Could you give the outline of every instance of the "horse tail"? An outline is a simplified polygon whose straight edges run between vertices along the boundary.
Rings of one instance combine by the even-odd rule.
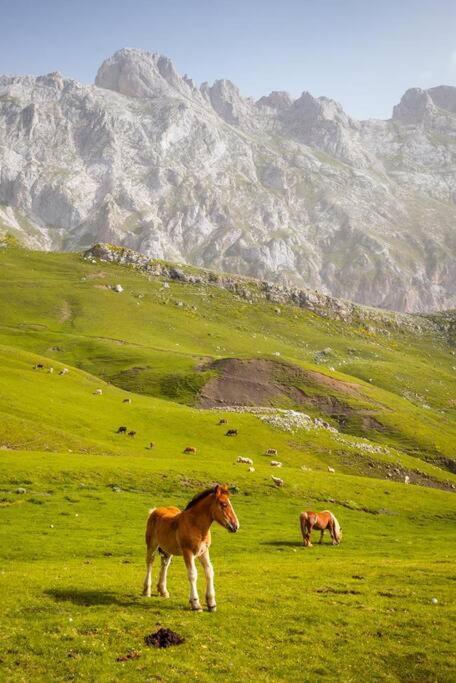
[[[146,545],[149,547],[151,541],[152,535],[153,526],[152,521],[152,516],[156,509],[157,508],[153,508],[149,509],[148,514],[146,525],[146,531],[145,535]]]
[[[339,523],[337,519],[333,513],[329,511],[328,511],[331,517],[334,529],[334,534],[337,542],[340,543],[340,542],[342,538],[342,531]]]
[[[300,515],[300,523],[301,531],[304,539],[306,532],[307,534],[307,526],[308,516],[307,512],[302,512]]]

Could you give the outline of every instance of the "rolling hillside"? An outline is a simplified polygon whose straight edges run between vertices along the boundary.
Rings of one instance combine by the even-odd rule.
[[[451,565],[455,558],[456,425],[454,319],[451,313],[430,318],[390,316],[361,308],[346,319],[257,296],[260,283],[242,281],[252,294],[246,297],[220,286],[202,270],[178,266],[192,278],[164,277],[168,265],[158,261],[156,271],[106,262],[91,255],[34,252],[12,245],[0,249],[0,482],[1,614],[0,674],[7,680],[61,680],[91,676],[98,680],[204,680],[223,675],[226,680],[327,680],[448,681],[452,676]],[[187,587],[181,560],[176,557],[170,574],[170,601],[140,598],[143,564],[143,530],[148,507],[163,504],[182,504],[214,480],[230,483],[242,531],[234,538],[214,528],[213,557],[220,610],[216,615],[194,615],[186,611]],[[301,547],[298,526],[299,510],[331,507],[345,532],[341,546]],[[178,651],[150,652],[142,640],[158,623],[175,629],[187,639]],[[279,471],[272,467],[266,449],[275,448],[283,465]],[[240,455],[254,459],[255,472],[235,462]],[[227,439],[222,417],[239,433]],[[120,425],[135,433],[134,438],[116,433]],[[127,661],[115,661],[132,650],[139,656]],[[283,487],[275,487],[270,475],[282,477]],[[197,447],[197,455],[182,454],[188,445]]]

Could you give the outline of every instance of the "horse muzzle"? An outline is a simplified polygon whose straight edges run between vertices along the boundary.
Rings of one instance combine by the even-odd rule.
[[[236,533],[239,529],[239,523],[237,523],[227,522],[226,526],[227,530],[231,533]]]

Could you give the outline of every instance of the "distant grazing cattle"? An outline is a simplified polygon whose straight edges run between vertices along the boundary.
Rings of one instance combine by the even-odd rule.
[[[240,456],[237,458],[237,462],[239,463],[253,465],[253,461],[252,459],[247,457]]]
[[[268,448],[266,452],[266,455],[271,456],[276,456],[278,454],[277,449],[273,448]]]
[[[127,427],[125,426],[120,426],[117,431],[116,433],[121,434],[126,434],[127,432]]]
[[[63,368],[59,373],[59,375],[64,375],[68,373],[68,369],[67,368]]]
[[[132,431],[134,430],[128,432],[128,436],[132,437],[132,438],[136,436],[136,431]]]
[[[226,433],[225,435],[228,436],[237,436],[238,434],[238,430],[236,429],[229,429]]]
[[[271,477],[274,484],[278,487],[282,487],[284,482],[283,479],[276,477],[273,476]]]
[[[282,467],[282,463],[280,461],[272,460],[270,463],[271,466],[276,467]]]
[[[220,419],[218,423],[220,425],[229,423],[228,422],[228,420],[224,418]]]
[[[197,453],[197,449],[195,447],[189,446],[185,448],[183,452],[188,454],[193,453],[191,454],[195,454]]]
[[[126,398],[121,402],[128,404],[132,403],[131,402],[131,398]]]
[[[40,363],[33,365],[33,369],[43,369],[44,367],[44,365]]]

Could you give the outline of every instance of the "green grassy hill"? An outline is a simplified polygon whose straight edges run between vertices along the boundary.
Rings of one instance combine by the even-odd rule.
[[[343,322],[294,306],[247,300],[207,283],[189,284],[153,276],[134,268],[83,259],[80,255],[31,252],[14,246],[0,249],[0,551],[2,558],[0,672],[8,680],[215,680],[316,680],[449,681],[454,670],[451,614],[454,595],[451,567],[455,558],[456,416],[456,359],[450,333],[452,316],[420,333],[406,327],[362,321]],[[164,504],[183,504],[197,491],[216,480],[236,486],[233,502],[241,522],[241,532],[234,538],[219,528],[214,530],[213,552],[219,612],[196,615],[186,611],[187,585],[181,559],[176,557],[170,572],[170,600],[140,598],[143,569],[143,533],[148,507]],[[270,424],[268,415],[199,408],[214,381],[221,392],[228,390],[223,359],[235,359],[250,372],[240,387],[252,409],[255,403],[273,408],[304,411],[310,418],[303,427],[289,431]],[[298,526],[299,511],[332,508],[345,532],[340,547],[302,548]],[[173,628],[186,637],[185,645],[166,651],[149,651],[142,639],[159,624]],[[277,473],[264,452],[274,447],[283,466]],[[236,463],[239,454],[254,459],[255,473]],[[220,416],[239,431],[237,438],[226,438]],[[134,439],[115,433],[121,424],[136,432]],[[136,660],[117,662],[130,649],[140,654]],[[274,487],[271,474],[284,479],[283,489]],[[188,444],[197,448],[197,455],[182,454]],[[282,422],[294,414],[277,413]]]

